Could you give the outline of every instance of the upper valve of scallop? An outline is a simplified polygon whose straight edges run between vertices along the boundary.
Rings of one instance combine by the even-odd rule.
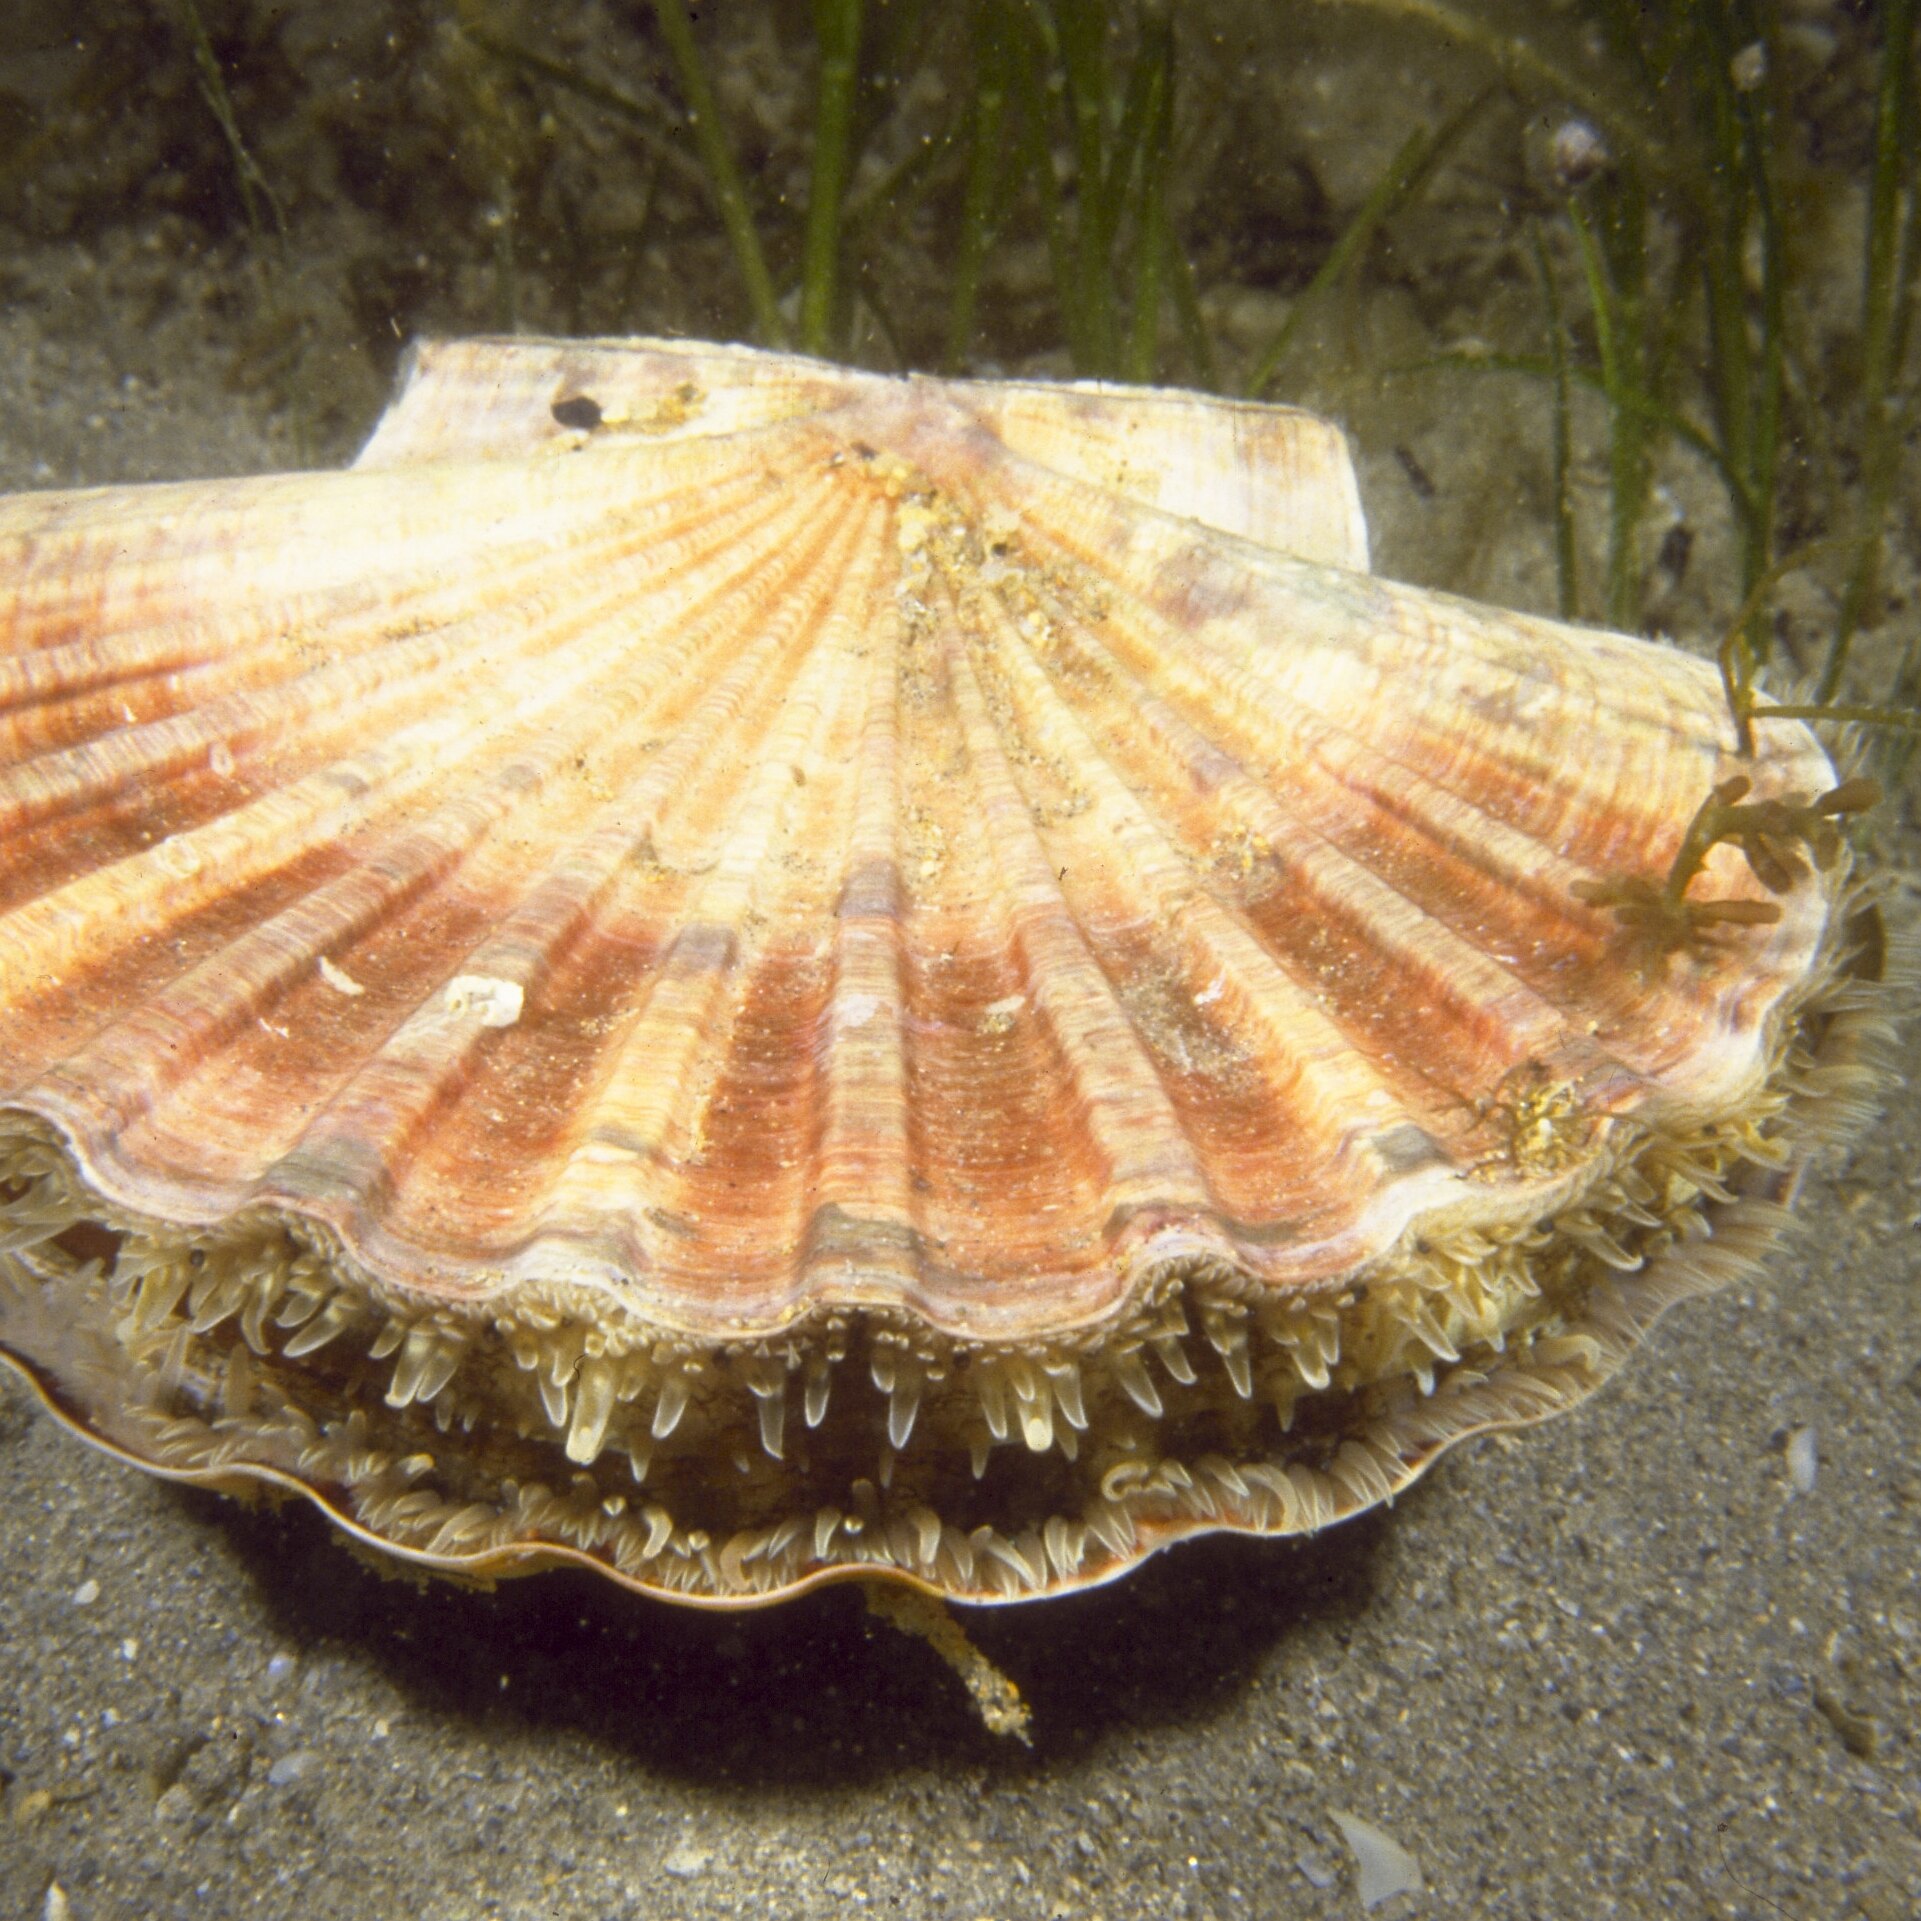
[[[1016,1601],[1109,1580],[1184,1535],[1309,1532],[1391,1497],[1457,1438],[1566,1409],[1603,1380],[1668,1304],[1765,1256],[1800,1159],[1872,1099],[1879,939],[1838,823],[1863,797],[1800,721],[1763,720],[1740,755],[1713,668],[1675,648],[1500,611],[1375,577],[1343,436],[1306,413],[1152,390],[883,378],[743,349],[649,341],[428,343],[351,471],[20,496],[0,507],[0,1352],[80,1434],[169,1477],[303,1492],[355,1535],[413,1563],[484,1578],[570,1562],[687,1602],[752,1605],[839,1578],[889,1578],[963,1601]]]

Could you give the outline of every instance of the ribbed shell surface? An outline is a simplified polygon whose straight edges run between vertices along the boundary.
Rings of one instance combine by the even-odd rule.
[[[609,1314],[716,1342],[770,1333],[837,1309],[909,1316],[959,1340],[1014,1343],[1098,1328],[1171,1263],[1282,1290],[1338,1281],[1424,1223],[1523,1220],[1552,1180],[1493,1155],[1501,1090],[1540,1076],[1598,1117],[1730,1112],[1760,1084],[1781,1019],[1827,935],[1834,888],[1812,869],[1779,898],[1781,918],[1668,970],[1641,969],[1575,882],[1665,869],[1697,804],[1736,763],[1714,672],[1670,648],[1488,610],[1372,577],[1344,446],[1308,416],[1155,395],[884,380],[735,350],[479,344],[427,348],[356,472],[22,497],[0,508],[0,1104],[51,1125],[100,1194],[139,1214],[191,1225],[266,1208],[325,1226],[349,1264],[401,1300],[489,1301],[549,1280],[599,1293]],[[1813,793],[1833,776],[1811,733],[1776,722],[1747,771],[1761,794]],[[1708,863],[1716,896],[1768,898],[1731,847]]]

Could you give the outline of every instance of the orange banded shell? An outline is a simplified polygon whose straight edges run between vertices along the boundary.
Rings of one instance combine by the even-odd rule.
[[[1107,1579],[1183,1534],[1310,1531],[1391,1496],[1461,1435],[1540,1418],[1587,1394],[1670,1300],[1736,1272],[1777,1230],[1783,1168],[1870,1095],[1867,957],[1843,859],[1797,860],[1768,887],[1735,844],[1710,848],[1695,892],[1748,907],[1665,952],[1607,908],[1609,887],[1658,884],[1717,781],[1794,808],[1836,779],[1803,725],[1768,721],[1739,761],[1713,670],[1674,649],[1479,607],[1372,577],[1345,443],[1306,414],[1159,392],[885,379],[750,351],[653,342],[428,344],[353,472],[18,497],[0,511],[0,1348],[80,1432],[179,1479],[295,1487],[363,1537],[421,1564],[484,1577],[574,1560],[674,1599],[749,1604],[842,1576],[887,1574],[961,1600],[1019,1599]]]

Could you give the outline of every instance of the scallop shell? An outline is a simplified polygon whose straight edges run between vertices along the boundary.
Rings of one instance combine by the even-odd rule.
[[[1837,778],[1813,733],[1778,720],[1737,760],[1713,671],[1673,649],[1492,610],[1376,579],[1341,435],[1306,414],[1147,391],[885,379],[750,351],[653,342],[429,344],[353,472],[18,497],[0,507],[0,1348],[85,1435],[180,1480],[298,1489],[363,1538],[420,1564],[485,1577],[570,1561],[685,1601],[748,1604],[839,1577],[889,1575],[964,1600],[1018,1599],[1100,1581],[1198,1530],[1309,1531],[1393,1496],[1455,1439],[1568,1407],[1611,1371],[1663,1306],[1762,1252],[1794,1153],[1870,1092],[1872,938],[1844,866],[1710,848],[1696,893],[1753,905],[1664,952],[1606,906],[1664,876],[1705,795],[1735,773],[1790,809]]]

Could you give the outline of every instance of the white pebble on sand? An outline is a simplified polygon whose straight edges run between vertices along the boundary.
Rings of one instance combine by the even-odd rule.
[[[1791,1484],[1797,1493],[1810,1494],[1815,1488],[1818,1469],[1818,1455],[1816,1431],[1812,1425],[1794,1428],[1788,1436],[1785,1451],[1787,1468]]]

